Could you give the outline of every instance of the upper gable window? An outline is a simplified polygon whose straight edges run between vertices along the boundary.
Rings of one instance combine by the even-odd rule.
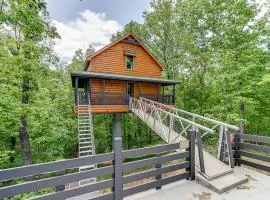
[[[130,55],[126,55],[126,68],[130,70],[133,70],[134,68],[134,56]]]

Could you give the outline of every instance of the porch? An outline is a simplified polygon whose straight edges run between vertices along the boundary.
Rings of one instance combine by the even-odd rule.
[[[77,92],[77,104],[75,105],[89,105],[87,104],[96,105],[128,105],[130,95],[129,95],[125,93],[121,93],[101,92]],[[171,94],[166,95],[162,94],[140,94],[134,97],[136,98],[143,97],[151,100],[165,104],[171,105],[175,104],[175,96]]]
[[[92,112],[108,112],[127,112],[129,99],[131,97],[137,98],[142,97],[162,103],[169,105],[175,105],[175,95],[176,85],[180,82],[160,78],[146,77],[142,77],[125,75],[113,74],[109,74],[93,72],[79,72],[77,73],[72,73],[72,84],[74,88],[75,104],[76,106],[85,105],[91,105]]]

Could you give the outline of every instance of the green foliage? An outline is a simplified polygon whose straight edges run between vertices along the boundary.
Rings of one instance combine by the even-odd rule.
[[[143,13],[145,20],[143,24],[132,21],[125,26],[123,31],[119,32],[112,36],[111,41],[115,40],[131,31],[141,39],[165,67],[164,77],[171,79],[175,79],[181,82],[177,89],[177,106],[183,109],[238,125],[242,119],[245,123],[247,132],[265,135],[270,134],[270,89],[269,16],[260,14],[260,10],[253,1],[241,0],[216,1],[208,0],[199,1],[191,0],[176,1],[170,0],[157,0],[151,2],[151,9]],[[55,28],[51,25],[44,1],[20,0],[6,0],[1,2],[0,25],[0,114],[0,167],[5,168],[23,165],[23,150],[20,144],[19,134],[21,116],[27,116],[28,129],[33,163],[38,163],[77,156],[77,132],[76,117],[73,112],[74,104],[74,97],[71,85],[70,72],[84,69],[86,57],[94,53],[94,48],[90,44],[86,51],[79,49],[75,52],[71,63],[65,64],[54,53],[51,46],[53,38],[59,37]],[[125,149],[137,148],[163,142],[144,123],[131,114],[122,114],[123,145]],[[112,114],[94,115],[94,125],[96,152],[100,153],[112,151]],[[22,102],[22,97],[27,94],[30,100],[27,104]],[[27,81],[28,91],[24,93],[22,85]],[[212,143],[215,138],[210,138],[208,142]],[[242,104],[244,109],[240,109]]]

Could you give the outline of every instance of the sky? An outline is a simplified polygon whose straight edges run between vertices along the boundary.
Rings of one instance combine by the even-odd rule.
[[[130,1],[126,0],[46,0],[49,12],[53,23],[56,27],[62,39],[57,40],[54,48],[57,54],[67,61],[70,61],[75,51],[80,48],[85,50],[91,43],[95,48],[97,50],[109,43],[112,34],[122,30],[125,24],[132,20],[143,23],[143,19],[142,15],[143,11],[148,10],[150,6],[149,4],[150,0],[134,0]]]

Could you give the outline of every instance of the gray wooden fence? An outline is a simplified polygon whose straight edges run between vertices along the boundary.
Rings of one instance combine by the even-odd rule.
[[[270,137],[245,134],[236,133],[238,134],[235,134],[235,141],[236,142],[232,143],[234,157],[235,159],[235,165],[241,165],[241,164],[249,166],[258,169],[268,172],[270,172]]]
[[[195,132],[190,132],[191,135],[189,143],[189,148],[184,151],[175,151],[181,148],[180,143],[153,146],[144,148],[122,151],[122,138],[115,138],[114,143],[115,148],[114,152],[72,159],[58,161],[15,168],[0,170],[0,183],[5,186],[0,188],[0,199],[17,195],[31,192],[46,188],[64,188],[62,186],[66,184],[96,177],[98,181],[95,183],[74,188],[55,192],[36,197],[35,199],[45,200],[58,199],[66,199],[80,195],[102,190],[110,187],[111,191],[88,199],[102,200],[115,199],[119,200],[126,196],[130,195],[153,188],[159,188],[163,185],[184,179],[194,180],[195,174],[194,160],[195,158]],[[78,168],[82,166],[92,165],[97,164],[98,168],[91,170],[78,172]],[[146,183],[129,187],[127,184],[135,181],[149,179]],[[32,181],[26,181],[26,177],[31,177]],[[56,172],[62,172],[66,171],[60,175]],[[47,178],[39,178],[44,176],[47,175]]]

